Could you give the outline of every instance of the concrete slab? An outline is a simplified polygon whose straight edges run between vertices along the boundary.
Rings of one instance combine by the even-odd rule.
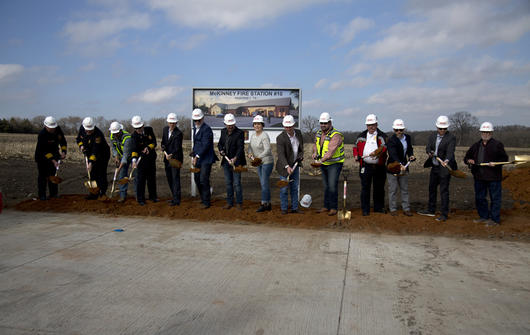
[[[522,243],[449,239],[445,238],[388,236],[266,227],[255,225],[237,225],[142,218],[114,218],[99,216],[49,213],[23,213],[7,210],[0,217],[0,333],[17,334],[45,333],[70,334],[424,334],[498,334],[524,334],[530,331],[528,312],[530,308],[530,246]]]

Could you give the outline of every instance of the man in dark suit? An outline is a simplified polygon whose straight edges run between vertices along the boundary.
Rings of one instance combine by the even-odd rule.
[[[141,206],[145,205],[145,185],[147,184],[149,195],[149,200],[155,203],[159,201],[157,196],[156,181],[156,138],[152,127],[144,126],[144,122],[140,116],[134,116],[132,119],[131,124],[134,129],[134,131],[131,136],[133,143],[132,158],[133,168],[137,168],[137,201]]]
[[[281,180],[292,180],[288,185],[280,189],[281,213],[288,214],[288,190],[291,194],[291,213],[301,213],[298,207],[299,172],[303,158],[303,140],[301,131],[294,128],[295,122],[293,116],[287,114],[283,120],[284,131],[279,134],[276,140],[277,144],[277,159],[276,168]],[[297,162],[297,166],[294,167],[295,162]]]
[[[440,187],[441,207],[441,214],[435,219],[440,222],[444,222],[448,219],[449,207],[449,191],[450,175],[447,166],[457,170],[457,165],[454,153],[455,152],[456,140],[455,136],[449,133],[447,129],[449,126],[449,121],[447,116],[439,116],[436,122],[437,132],[432,134],[429,139],[428,143],[426,147],[426,151],[429,157],[424,164],[424,168],[431,167],[429,182],[429,202],[427,210],[418,211],[418,214],[435,217],[437,197],[437,188]]]
[[[181,165],[183,161],[183,154],[182,147],[183,135],[177,126],[177,117],[175,113],[168,113],[167,120],[168,126],[164,127],[162,137],[161,146],[164,156],[165,171],[172,196],[172,200],[169,201],[170,206],[180,205],[181,197],[180,171],[180,167],[173,167],[170,163],[170,158],[179,161]]]
[[[204,122],[204,116],[202,110],[197,108],[192,111],[192,119],[194,123],[193,132],[194,132],[193,141],[193,147],[190,154],[193,166],[199,168],[200,172],[194,173],[194,181],[198,188],[202,203],[201,207],[205,209],[209,208],[211,199],[210,184],[211,165],[218,159],[214,152],[213,133],[209,125]]]
[[[223,167],[226,186],[227,198],[227,203],[224,207],[224,209],[231,209],[234,205],[234,189],[236,196],[236,208],[241,211],[243,198],[241,182],[241,173],[235,172],[234,169],[235,166],[242,166],[246,165],[244,146],[244,132],[235,125],[236,121],[234,115],[230,113],[225,115],[224,120],[225,128],[221,130],[221,136],[218,145],[219,152],[222,156],[221,166]]]

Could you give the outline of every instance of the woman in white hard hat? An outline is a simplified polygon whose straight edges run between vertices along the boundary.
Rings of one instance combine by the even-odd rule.
[[[90,179],[96,181],[100,193],[96,194],[89,193],[86,197],[87,200],[94,200],[98,198],[105,199],[108,186],[107,171],[108,162],[110,159],[110,148],[103,133],[95,124],[95,120],[91,117],[86,117],[82,122],[78,133],[77,140],[78,145],[83,154],[88,158],[88,169],[90,172]]]
[[[225,128],[221,130],[221,135],[218,144],[218,150],[222,157],[221,162],[224,173],[227,197],[226,198],[227,204],[222,208],[229,209],[235,205],[237,210],[242,210],[243,194],[241,183],[241,174],[233,170],[237,166],[246,166],[246,161],[244,149],[244,132],[236,126],[236,120],[234,115],[229,113],[224,116]],[[235,194],[235,204],[234,203],[234,192]]]
[[[403,214],[407,216],[412,216],[412,212],[410,210],[408,187],[408,162],[414,161],[415,159],[410,135],[404,133],[405,129],[405,125],[402,119],[396,119],[393,123],[393,128],[394,134],[389,138],[387,146],[388,150],[388,154],[387,167],[393,163],[399,164],[399,171],[391,171],[387,172],[389,209],[392,216],[397,216],[397,191],[399,186],[401,193],[401,199]]]
[[[263,131],[264,125],[264,118],[260,115],[256,115],[253,120],[253,127],[255,131],[250,137],[249,146],[249,158],[259,158],[262,162],[257,168],[259,178],[261,187],[261,206],[255,211],[258,212],[271,211],[270,176],[272,172],[274,161],[270,143],[270,139],[267,133]]]
[[[40,200],[47,200],[46,191],[46,186],[48,185],[50,198],[56,198],[58,195],[58,185],[50,181],[49,177],[54,175],[59,165],[60,160],[65,159],[67,152],[67,141],[60,127],[52,116],[47,116],[44,121],[44,127],[39,133],[35,153],[35,160],[37,164],[38,172],[38,195]]]
[[[175,159],[182,163],[183,161],[183,149],[182,151],[183,134],[177,126],[177,117],[175,113],[169,113],[167,117],[167,126],[164,127],[162,133],[161,147],[164,155],[164,159],[165,171],[169,187],[173,198],[169,201],[169,205],[172,206],[180,205],[181,198],[180,167],[172,167],[168,159]]]
[[[495,165],[494,162],[505,162],[509,160],[502,143],[492,138],[493,126],[490,122],[483,122],[480,128],[481,139],[469,148],[464,158],[464,162],[470,166],[474,179],[475,203],[479,218],[474,220],[474,223],[482,223],[488,226],[500,225],[500,212],[502,196],[502,165]],[[488,206],[487,193],[490,195],[490,206]],[[480,165],[484,163],[489,163],[486,166]]]
[[[453,169],[457,169],[454,152],[455,152],[456,140],[455,136],[448,131],[449,123],[448,117],[443,115],[438,117],[435,124],[437,128],[437,132],[432,134],[429,138],[428,143],[426,147],[426,151],[429,157],[424,164],[424,168],[431,167],[429,179],[429,194],[428,209],[419,211],[418,214],[434,217],[436,208],[437,198],[437,188],[440,187],[441,207],[441,213],[435,220],[443,223],[448,219],[449,207],[449,193],[450,175],[446,166],[450,166]],[[438,159],[442,160],[441,164]]]

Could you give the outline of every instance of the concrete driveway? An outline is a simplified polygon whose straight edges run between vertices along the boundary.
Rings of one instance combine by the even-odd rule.
[[[512,242],[434,238],[426,236],[397,236],[291,229],[250,225],[177,221],[146,218],[119,218],[85,215],[19,212],[8,210],[0,215],[0,334],[370,334],[530,334],[530,244]]]

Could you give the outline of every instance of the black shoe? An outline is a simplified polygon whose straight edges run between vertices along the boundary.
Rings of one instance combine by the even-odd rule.
[[[85,199],[88,200],[96,200],[98,197],[98,195],[94,194],[90,194],[86,196]]]
[[[156,198],[154,199],[150,199],[150,201],[152,201],[154,203],[160,202],[158,201],[160,200]]]
[[[364,212],[363,210],[362,215],[363,216],[369,216],[369,212]]]
[[[377,213],[381,213],[386,214],[386,210],[384,209],[374,209],[374,212]]]
[[[300,209],[294,209],[296,210],[291,210],[291,213],[298,214],[303,214],[303,211]]]
[[[210,205],[202,203],[200,206],[201,209],[206,209],[210,208]]]
[[[288,211],[286,210],[282,210],[281,213],[283,215],[287,215],[288,213]]]
[[[435,219],[436,221],[441,222],[445,222],[447,220],[447,216],[443,215],[441,215]]]
[[[145,204],[145,202],[143,201],[138,201],[138,203],[140,206],[144,206]]]
[[[45,196],[42,196],[38,199],[41,201],[45,201],[49,199]]]
[[[263,212],[267,210],[266,207],[266,205],[265,204],[261,204],[261,206],[255,211],[258,212]]]
[[[421,215],[433,217],[435,216],[435,215],[434,211],[425,210],[421,210],[417,212],[420,216]]]
[[[174,201],[170,201],[169,204],[169,206],[173,207],[174,206],[178,206],[181,204],[178,202]]]
[[[269,203],[268,203],[265,208],[265,210],[270,211],[272,210],[271,204]]]

